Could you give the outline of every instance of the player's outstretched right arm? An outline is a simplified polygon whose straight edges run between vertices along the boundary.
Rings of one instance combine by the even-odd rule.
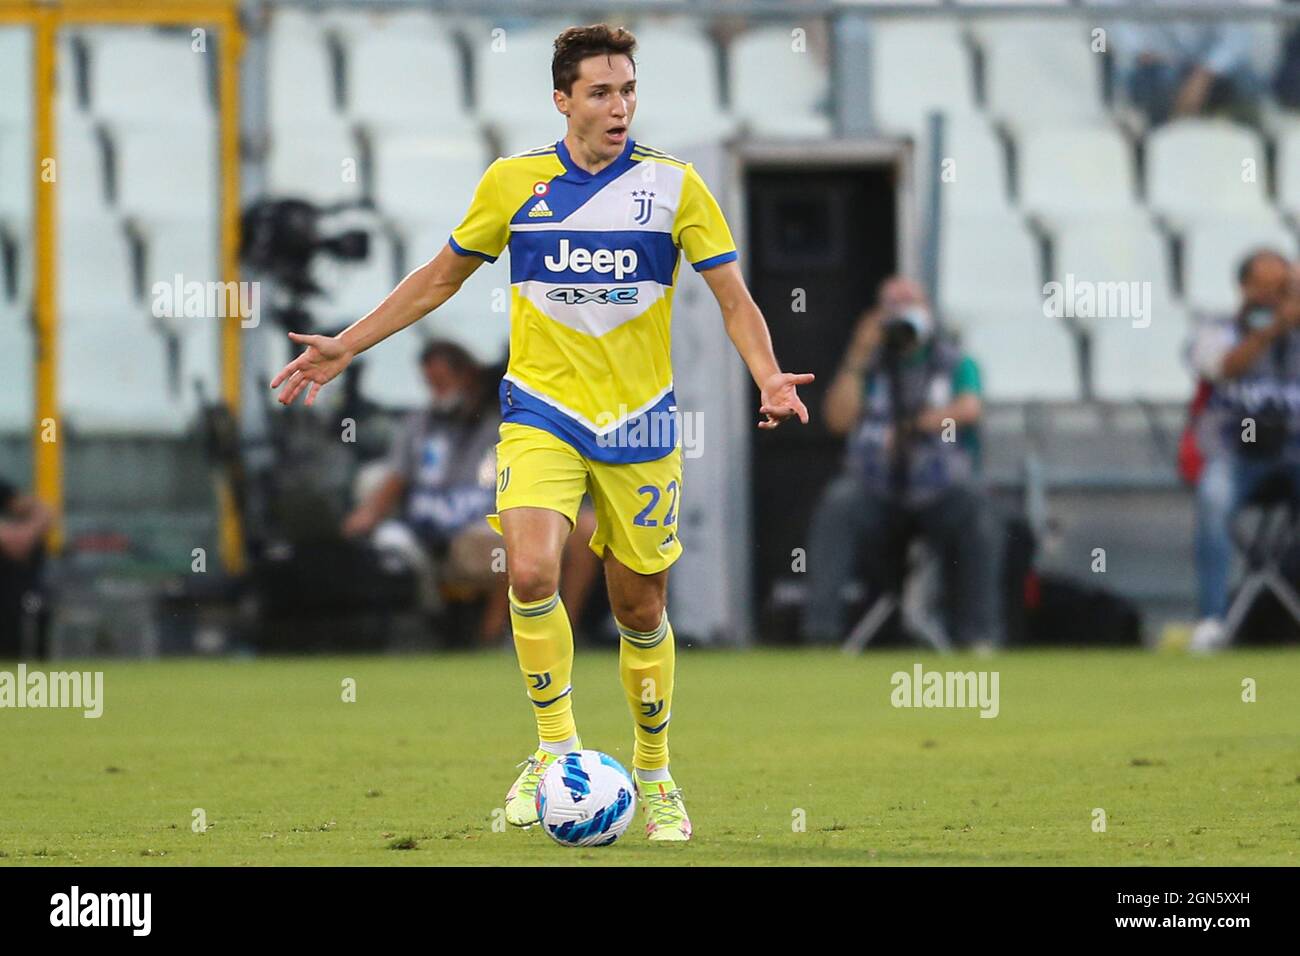
[[[269,384],[272,389],[280,388],[278,399],[281,404],[290,405],[302,391],[307,390],[306,405],[312,405],[320,389],[344,370],[355,356],[417,321],[449,299],[484,260],[475,256],[458,254],[446,244],[436,257],[412,272],[372,311],[336,336],[311,335],[292,332],[288,336],[295,342],[306,346],[305,351],[283,368]]]

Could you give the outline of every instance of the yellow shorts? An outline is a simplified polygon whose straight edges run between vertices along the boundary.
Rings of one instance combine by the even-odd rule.
[[[682,481],[682,456],[680,446],[659,460],[640,463],[610,464],[586,458],[570,444],[540,428],[513,422],[501,423],[497,451],[497,513],[486,516],[489,526],[501,534],[499,514],[509,508],[531,506],[562,512],[574,526],[584,492],[590,493],[597,516],[597,526],[588,546],[603,560],[607,546],[618,561],[636,573],[653,574],[668,568],[683,552],[677,533]]]

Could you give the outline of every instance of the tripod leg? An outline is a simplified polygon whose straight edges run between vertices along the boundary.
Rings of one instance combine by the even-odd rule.
[[[847,654],[860,653],[883,626],[897,606],[897,599],[891,594],[886,594],[879,597],[851,632],[842,645],[842,651]]]

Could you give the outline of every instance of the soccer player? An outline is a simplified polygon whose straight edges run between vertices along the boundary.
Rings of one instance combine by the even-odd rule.
[[[680,790],[670,774],[667,740],[674,682],[674,634],[666,614],[667,571],[683,550],[676,532],[682,493],[682,463],[670,360],[670,315],[680,253],[701,274],[719,303],[726,329],[761,394],[759,428],[770,429],[795,416],[806,425],[809,416],[795,389],[814,375],[784,373],[774,357],[768,329],[741,276],[733,240],[720,208],[692,166],[629,137],[637,100],[633,36],[625,29],[600,24],[566,29],[555,41],[552,65],[553,103],[568,123],[560,141],[493,162],[478,185],[467,215],[435,258],[406,277],[377,308],[335,337],[289,333],[305,350],[270,382],[286,406],[305,391],[307,403],[357,355],[439,307],[484,262],[493,262],[509,245],[512,289],[509,365],[500,387],[502,415],[497,452],[496,512],[486,519],[505,538],[513,641],[539,731],[539,744],[506,796],[505,819],[519,827],[536,823],[535,797],[540,778],[557,757],[580,747],[571,698],[572,632],[557,590],[562,551],[585,491],[591,494],[599,522],[589,544],[604,563],[608,592],[620,639],[620,674],[634,722],[633,768],[651,841],[688,841],[692,831]]]

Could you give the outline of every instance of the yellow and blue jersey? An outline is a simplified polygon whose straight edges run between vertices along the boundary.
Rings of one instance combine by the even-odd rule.
[[[448,240],[454,252],[493,261],[510,246],[511,322],[509,364],[500,388],[502,420],[531,425],[553,433],[593,460],[616,463],[650,461],[669,454],[678,441],[671,361],[671,305],[681,253],[698,272],[737,259],[734,241],[719,206],[692,165],[629,139],[618,159],[592,175],[573,162],[563,141],[493,162],[480,180],[467,215]]]

